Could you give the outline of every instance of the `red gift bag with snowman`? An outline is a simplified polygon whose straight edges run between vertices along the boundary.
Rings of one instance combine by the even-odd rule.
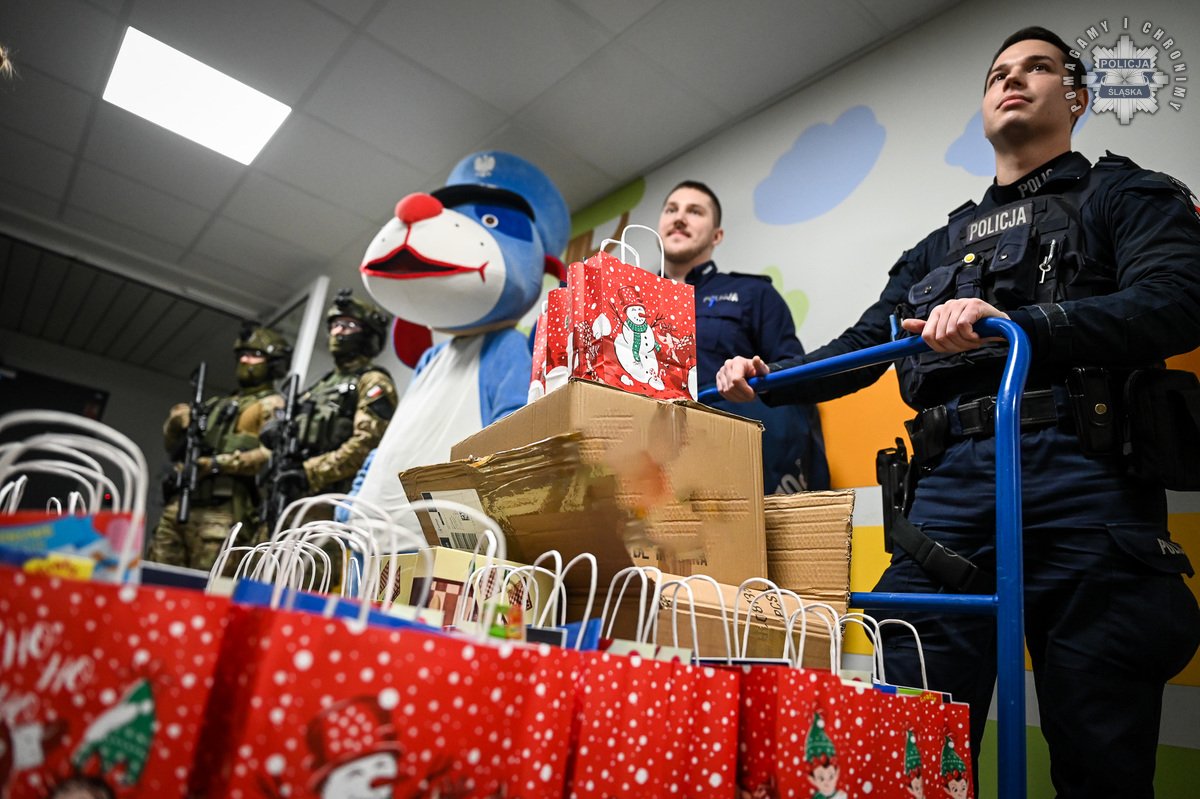
[[[0,796],[15,799],[89,795],[125,799],[185,796],[227,618],[228,600],[189,591],[63,580],[25,573],[0,567]]]
[[[570,317],[572,376],[599,381],[626,391],[660,399],[696,398],[695,289],[627,263],[602,250],[582,263],[572,264],[568,270],[568,287],[571,293]],[[633,251],[622,241],[622,251]],[[627,230],[644,226],[630,225]]]

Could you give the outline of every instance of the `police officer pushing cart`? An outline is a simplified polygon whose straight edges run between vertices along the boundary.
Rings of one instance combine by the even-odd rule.
[[[1059,37],[1044,28],[1025,28],[1003,42],[988,72],[983,97],[984,132],[995,150],[996,180],[981,200],[952,211],[948,223],[900,256],[880,297],[844,334],[806,356],[768,365],[757,357],[729,359],[718,376],[718,387],[729,400],[752,397],[746,378],[887,342],[897,317],[905,334],[922,336],[933,351],[897,363],[901,395],[920,414],[908,425],[915,453],[910,479],[919,477],[905,516],[892,518],[893,558],[875,590],[882,592],[988,592],[995,575],[995,448],[993,410],[1006,344],[979,339],[972,326],[985,317],[1010,318],[1031,339],[1033,364],[1020,405],[1026,636],[1055,789],[1060,797],[1151,796],[1164,684],[1192,658],[1200,641],[1200,612],[1180,573],[1193,574],[1187,556],[1169,537],[1164,487],[1196,489],[1194,464],[1200,397],[1193,375],[1161,369],[1164,359],[1200,346],[1200,217],[1187,189],[1172,178],[1111,154],[1093,164],[1070,148],[1070,132],[1087,105],[1083,66]],[[929,685],[971,704],[972,751],[977,754],[996,677],[996,638],[994,618],[894,612],[918,625],[928,664]],[[887,364],[765,392],[767,404],[824,401],[859,389],[879,379]],[[920,676],[913,642],[898,637],[885,641],[889,679],[915,686]]]

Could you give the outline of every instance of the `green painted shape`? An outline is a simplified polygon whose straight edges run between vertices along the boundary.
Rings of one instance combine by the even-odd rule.
[[[783,277],[780,269],[774,265],[763,268],[762,273],[770,278],[775,288],[782,295],[792,314],[795,326],[799,328],[806,319],[809,308],[809,299],[806,292],[799,289],[785,290]]]
[[[1159,744],[1157,748],[1157,763],[1154,787],[1156,799],[1193,799],[1197,795],[1196,775],[1200,773],[1200,750]],[[1055,799],[1055,793],[1050,780],[1049,756],[1047,746],[1039,727],[1026,726],[1027,799]],[[986,725],[986,733],[979,760],[980,782],[979,799],[997,799],[997,782],[998,776],[996,747],[997,735],[997,722],[989,720]]]
[[[571,239],[587,231],[595,229],[601,223],[619,217],[624,213],[631,210],[641,202],[645,195],[645,177],[640,177],[573,215],[570,234]]]

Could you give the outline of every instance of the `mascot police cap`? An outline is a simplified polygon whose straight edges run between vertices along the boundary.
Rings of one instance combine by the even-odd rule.
[[[452,169],[444,187],[431,193],[448,206],[473,199],[471,188],[499,189],[511,192],[527,203],[547,255],[558,256],[566,246],[570,227],[569,210],[559,190],[542,171],[531,163],[515,155],[499,151],[484,151],[467,156]]]

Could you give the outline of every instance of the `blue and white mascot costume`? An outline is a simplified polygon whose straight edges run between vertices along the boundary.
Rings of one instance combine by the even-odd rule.
[[[397,204],[395,214],[371,242],[360,267],[367,290],[381,305],[399,318],[452,335],[424,352],[365,475],[358,495],[387,510],[397,522],[406,519],[407,500],[397,474],[407,468],[447,461],[453,444],[525,404],[532,362],[528,340],[514,326],[540,298],[544,272],[564,273],[557,256],[567,244],[570,220],[566,203],[550,179],[529,162],[506,152],[486,151],[467,156],[452,171],[443,189],[408,195]]]

